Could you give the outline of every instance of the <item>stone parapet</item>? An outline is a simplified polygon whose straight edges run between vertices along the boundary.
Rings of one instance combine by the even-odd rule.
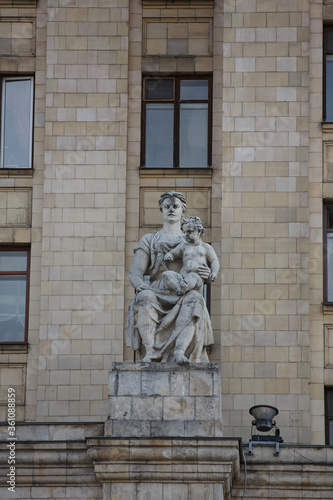
[[[247,444],[243,443],[244,454],[246,461],[246,476],[244,467],[234,484],[232,494],[233,498],[243,498],[244,486],[246,482],[246,499],[253,500],[260,498],[298,499],[307,498],[314,500],[333,499],[333,450],[331,446],[306,446],[281,444],[278,456],[274,455],[275,445],[256,445],[253,449],[253,456],[248,456]]]
[[[131,437],[135,436],[150,437],[222,437],[222,429],[220,375],[217,364],[201,363],[181,366],[175,363],[113,363],[113,369],[109,374],[109,400],[108,419],[105,425],[105,435],[115,437]]]

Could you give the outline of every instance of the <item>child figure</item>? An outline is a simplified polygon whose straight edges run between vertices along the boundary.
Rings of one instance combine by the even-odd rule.
[[[181,226],[186,241],[183,241],[172,250],[164,255],[164,260],[168,261],[172,261],[182,256],[183,260],[183,265],[179,273],[172,271],[163,271],[162,278],[165,284],[179,295],[181,295],[193,289],[199,291],[203,288],[203,282],[198,273],[198,268],[203,265],[207,265],[211,268],[210,282],[216,279],[219,269],[219,263],[215,252],[212,246],[202,241],[201,236],[206,232],[199,217],[191,216],[183,220]]]

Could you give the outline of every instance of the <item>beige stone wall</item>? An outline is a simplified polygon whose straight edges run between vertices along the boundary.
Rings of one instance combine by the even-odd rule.
[[[36,2],[1,2],[0,9],[1,54],[0,59],[0,70],[2,74],[34,74],[35,84],[34,123],[34,144],[33,171],[0,170],[0,245],[22,244],[31,245],[29,315],[29,347],[0,346],[1,384],[3,388],[0,404],[0,420],[5,421],[7,417],[6,413],[7,387],[13,386],[17,391],[18,400],[17,407],[17,420],[35,420],[36,414],[38,359],[40,315],[40,277],[43,196],[44,142],[45,110],[45,59],[46,49],[45,38],[46,16],[46,0],[40,0],[36,9]]]
[[[128,5],[125,1],[109,2],[101,1],[70,4],[65,8],[62,2],[52,2],[48,9],[46,65],[47,63],[45,165],[43,225],[42,286],[38,386],[38,420],[82,420],[103,420],[106,414],[107,374],[114,361],[123,359],[123,308],[125,195],[127,131],[128,53]]]
[[[134,292],[127,279],[134,245],[142,235],[160,227],[159,213],[155,207],[160,193],[171,188],[184,192],[188,200],[188,214],[200,214],[207,225],[206,240],[212,243],[222,262],[221,278],[212,286],[211,311],[215,340],[210,359],[222,363],[224,434],[249,438],[250,407],[261,402],[279,407],[278,423],[287,442],[324,444],[324,385],[333,386],[332,351],[332,308],[323,306],[322,199],[333,199],[333,128],[322,124],[322,21],[333,21],[333,2],[317,0],[232,0],[164,2],[152,0],[128,0],[69,2],[0,1],[0,73],[35,74],[34,171],[0,171],[0,244],[31,244],[31,278],[29,328],[29,348],[0,347],[0,379],[6,385],[11,374],[24,397],[17,410],[20,420],[101,420],[106,416],[107,374],[113,361],[133,360],[133,352],[123,347],[126,307]],[[142,74],[213,74],[213,140],[212,170],[140,169]],[[0,406],[0,419],[5,420],[5,406]]]
[[[248,411],[251,406],[262,403],[277,406],[280,411],[277,421],[287,442],[310,442],[309,347],[308,316],[308,204],[307,200],[308,180],[307,160],[308,132],[308,100],[309,2],[293,0],[286,1],[264,0],[237,1],[229,0],[224,2],[223,143],[222,274],[222,383],[225,433],[249,438],[251,419]]]

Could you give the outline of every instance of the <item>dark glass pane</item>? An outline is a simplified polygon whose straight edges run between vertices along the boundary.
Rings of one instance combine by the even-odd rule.
[[[329,417],[333,417],[333,391],[327,391],[327,416]]]
[[[16,342],[20,342],[24,341],[25,335],[25,321],[26,299],[26,278],[21,276],[0,276],[0,342],[6,342],[11,341]]]
[[[328,302],[333,302],[333,233],[328,233],[327,236],[327,298]]]
[[[146,136],[145,159],[145,165],[148,167],[173,167],[173,135],[174,113],[174,104],[158,103],[154,104],[150,103],[146,105]]]
[[[184,103],[180,105],[180,159],[179,161],[180,167],[207,167],[208,157],[208,104],[202,103]]]
[[[208,80],[181,80],[180,87],[180,100],[208,100]]]
[[[333,56],[326,56],[326,88],[325,92],[326,106],[326,121],[330,122],[333,121]]]
[[[145,81],[146,85],[145,90],[146,88],[145,99],[161,99],[159,100],[167,99],[173,99],[173,87],[174,79],[148,79]]]
[[[324,47],[325,52],[333,52],[333,29],[325,29],[325,38],[324,36],[325,49]]]
[[[331,207],[327,207],[327,229],[333,229],[333,206]]]
[[[329,445],[333,446],[333,419],[329,421]]]
[[[27,271],[27,251],[0,251],[0,272],[18,272]]]
[[[4,145],[3,154],[3,168],[29,168],[31,165],[31,135],[32,119],[31,96],[31,88],[32,82],[30,78],[26,80],[5,80],[4,97],[3,132],[3,141]]]

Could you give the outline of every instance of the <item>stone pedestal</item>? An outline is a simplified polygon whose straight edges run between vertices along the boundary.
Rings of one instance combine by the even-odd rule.
[[[113,369],[109,374],[109,403],[108,420],[105,425],[105,435],[115,437],[212,437],[222,437],[222,425],[220,375],[217,364],[192,364],[181,366],[175,363],[113,363]]]
[[[113,363],[113,369],[109,374],[109,404],[108,419],[105,425],[105,437],[88,439],[89,456],[93,459],[97,479],[103,483],[103,500],[221,500],[230,498],[232,484],[235,477],[239,475],[239,440],[222,438],[220,375],[217,364],[192,364],[181,366],[175,363]]]

